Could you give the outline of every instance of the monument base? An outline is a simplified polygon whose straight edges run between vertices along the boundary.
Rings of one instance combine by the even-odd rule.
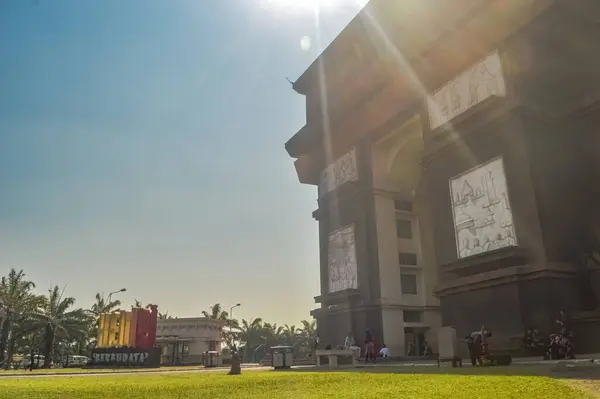
[[[600,335],[600,309],[590,311],[579,312],[572,314],[572,327],[576,352],[577,353],[593,354],[600,353],[600,341],[597,340]]]
[[[578,284],[575,276],[541,272],[537,274],[508,274],[503,277],[474,284],[465,284],[455,289],[445,289],[438,291],[442,310],[443,324],[455,327],[459,340],[484,325],[494,334],[490,341],[490,348],[499,351],[518,349],[521,344],[521,340],[527,328],[536,328],[544,335],[556,332],[556,319],[561,308],[580,309]],[[578,344],[580,332],[574,331],[576,349],[578,353],[585,349]],[[459,345],[459,353],[466,355],[466,345]]]
[[[160,368],[160,356],[161,352],[160,348],[143,349],[133,348],[97,348],[92,350],[90,360],[85,368]]]

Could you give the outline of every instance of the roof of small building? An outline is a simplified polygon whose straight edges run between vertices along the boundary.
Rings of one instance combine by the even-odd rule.
[[[219,326],[225,326],[229,322],[222,320],[214,319],[203,317],[186,317],[182,318],[159,319],[157,324],[172,324],[193,323],[204,324],[208,325]]]

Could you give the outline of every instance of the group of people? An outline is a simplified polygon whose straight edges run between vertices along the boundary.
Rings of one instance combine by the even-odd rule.
[[[384,343],[381,348],[378,352],[377,352],[373,336],[368,329],[365,332],[365,340],[364,344],[365,351],[364,358],[365,362],[371,361],[375,362],[377,357],[387,358],[391,355],[389,349]],[[413,343],[409,341],[406,356],[429,356],[433,355],[433,352],[426,341],[423,344],[423,353],[418,353],[417,349]],[[361,357],[362,348],[357,345],[352,333],[349,333],[345,339],[343,349],[352,350],[356,353],[357,358]]]
[[[378,353],[376,352],[375,341],[373,335],[368,328],[365,330],[364,353],[364,359],[365,363],[370,361],[375,362],[377,357],[382,357],[387,358],[390,354],[389,349],[384,343]],[[355,358],[361,358],[362,349],[356,342],[352,333],[349,333],[346,337],[343,346],[339,346],[335,349],[341,349],[352,350],[355,354]],[[328,350],[332,349],[331,345],[329,345],[324,349]]]
[[[527,329],[523,338],[523,347],[531,354],[536,356],[543,355],[544,359],[548,360],[567,359],[571,359],[575,357],[574,353],[573,334],[570,328],[566,311],[563,308],[560,312],[560,317],[556,320],[557,328],[556,333],[550,334],[548,340],[544,340],[538,329]]]
[[[372,334],[368,328],[365,332],[365,354],[364,361],[367,362],[371,361],[375,362],[377,357],[374,338]],[[349,333],[345,339],[344,345],[344,349],[351,350],[355,352],[357,358],[360,358],[362,350],[360,346],[357,345],[352,333]],[[384,343],[378,354],[382,357],[389,357],[389,350]]]
[[[557,333],[551,334],[547,352],[544,356],[545,359],[572,359],[575,357],[574,352],[573,335],[566,311],[561,308],[560,317],[556,321],[558,328]]]

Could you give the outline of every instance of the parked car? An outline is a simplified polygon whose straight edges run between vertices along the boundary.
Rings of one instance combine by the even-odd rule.
[[[74,355],[69,355],[63,365],[63,367],[82,367],[86,365],[90,359],[86,356]]]
[[[33,367],[34,369],[43,366],[45,360],[45,356],[41,355],[34,355],[33,360]],[[31,363],[31,356],[27,355],[24,355],[22,361],[14,368],[22,368],[26,369],[30,367]]]

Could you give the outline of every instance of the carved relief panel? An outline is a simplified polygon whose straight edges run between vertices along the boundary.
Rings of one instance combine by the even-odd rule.
[[[319,187],[319,197],[322,197],[348,181],[358,181],[358,174],[356,158],[356,150],[354,149],[340,158],[339,158],[324,169],[321,173]]]
[[[460,259],[505,247],[518,245],[513,222],[513,217],[509,197],[504,169],[503,159],[499,157],[480,165],[450,180],[450,189],[454,222],[456,243],[458,258]]]
[[[329,292],[331,293],[347,289],[354,289],[358,288],[357,261],[355,239],[355,231],[354,224],[351,224],[329,234],[328,241],[328,262]]]
[[[459,75],[428,97],[427,102],[431,131],[443,125],[489,97],[496,96],[502,97],[506,96],[506,86],[499,53],[497,49],[483,60]]]

